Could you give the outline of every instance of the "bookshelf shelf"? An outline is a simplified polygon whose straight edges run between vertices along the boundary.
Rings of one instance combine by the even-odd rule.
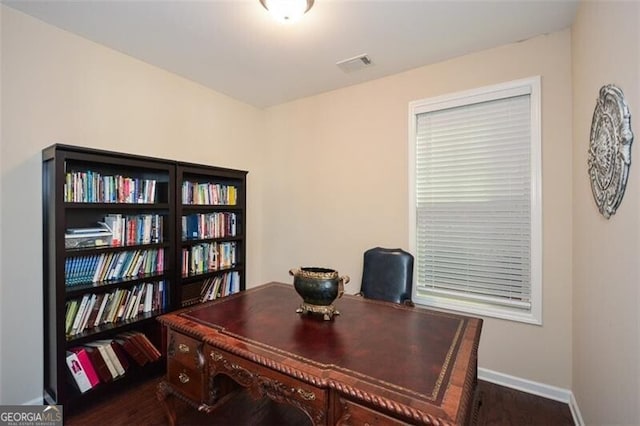
[[[190,238],[182,241],[183,246],[195,245],[203,243],[211,242],[242,241],[244,238],[244,236],[240,236],[236,235],[236,236],[229,237],[207,238]]]
[[[166,360],[163,358],[159,362],[140,367],[136,366],[130,370],[126,376],[123,376],[109,383],[101,384],[85,393],[80,393],[77,389],[73,389],[68,396],[68,405],[72,406],[85,405],[94,403],[98,403],[105,397],[117,393],[126,392],[129,387],[139,381],[149,377],[161,375],[165,369]]]
[[[66,286],[65,298],[68,299],[75,297],[81,296],[86,293],[101,293],[109,291],[114,288],[129,287],[139,283],[152,281],[153,282],[160,280],[166,275],[162,274],[146,274],[135,278],[134,278],[92,283],[72,286]]]
[[[158,203],[154,204],[150,203],[102,203],[80,202],[65,202],[64,204],[65,208],[72,209],[97,209],[102,210],[107,209],[111,209],[123,211],[130,210],[165,210],[169,208],[169,204],[165,203]]]
[[[66,257],[73,257],[86,255],[91,254],[97,254],[123,251],[139,249],[147,249],[168,248],[172,246],[167,242],[162,243],[137,244],[114,246],[101,246],[93,248],[73,249],[66,248]]]
[[[182,208],[185,213],[189,213],[193,212],[195,213],[203,211],[205,212],[213,210],[218,211],[240,211],[243,209],[235,205],[193,205],[187,204],[182,206]]]
[[[118,392],[137,380],[164,372],[164,340],[156,316],[203,301],[199,293],[209,290],[208,297],[219,297],[245,289],[245,237],[246,171],[194,164],[108,151],[57,144],[43,149],[43,248],[44,332],[44,403],[65,405],[66,413],[112,392]],[[225,262],[234,261],[233,267],[184,277],[181,270],[183,250],[203,251],[198,246],[220,249]],[[106,354],[99,377],[88,386],[79,384],[78,374],[69,363],[86,351],[88,363],[97,363],[103,349],[108,352],[113,352],[112,367],[118,362],[122,371],[108,376]],[[230,230],[233,217],[233,234],[198,234],[196,239],[183,239],[183,222],[189,214],[218,218],[216,230],[223,225]],[[223,200],[224,204],[183,204],[183,190],[190,192],[199,201]],[[219,295],[212,293],[213,283],[222,284],[223,278],[225,287],[220,285]]]
[[[115,333],[119,333],[138,328],[142,326],[155,326],[155,318],[170,311],[167,310],[161,310],[143,314],[137,318],[116,323],[105,324],[88,331],[75,335],[67,337],[67,346],[73,346],[82,345],[82,344],[106,337]]]
[[[198,274],[190,274],[181,276],[183,284],[208,278],[214,276],[223,274],[229,272],[240,271],[244,270],[242,265],[237,265],[232,267],[215,270],[213,270]]]

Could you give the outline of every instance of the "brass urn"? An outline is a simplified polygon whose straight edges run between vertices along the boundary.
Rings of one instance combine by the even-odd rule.
[[[331,320],[333,316],[339,314],[332,302],[344,295],[344,285],[350,281],[349,276],[344,276],[340,277],[337,271],[328,268],[312,267],[302,267],[298,269],[291,269],[288,273],[294,277],[294,287],[296,291],[302,298],[303,302],[296,311],[299,313],[322,314],[325,320]]]

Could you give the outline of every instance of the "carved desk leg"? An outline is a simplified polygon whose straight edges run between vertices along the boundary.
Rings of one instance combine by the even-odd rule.
[[[172,426],[176,426],[176,415],[173,400],[169,400],[169,398],[172,394],[171,387],[165,382],[163,381],[158,384],[156,395],[158,400],[164,408],[170,424]]]

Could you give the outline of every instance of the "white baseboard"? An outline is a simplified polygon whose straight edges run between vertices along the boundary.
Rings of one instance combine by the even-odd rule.
[[[568,404],[574,420],[574,423],[578,426],[584,426],[584,424],[575,398],[571,390],[565,389],[509,375],[483,368],[478,368],[478,378],[482,380],[514,389],[553,400]]]
[[[576,400],[575,399],[573,392],[571,392],[571,399],[569,405],[574,421],[574,423],[578,426],[584,426],[585,424],[582,417]]]

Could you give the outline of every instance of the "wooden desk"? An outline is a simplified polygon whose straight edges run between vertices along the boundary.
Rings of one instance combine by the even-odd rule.
[[[229,297],[163,316],[159,319],[166,327],[168,363],[167,378],[158,386],[158,399],[164,403],[171,423],[175,424],[175,415],[168,397],[173,395],[206,412],[212,412],[238,389],[248,390],[255,397],[266,397],[295,406],[306,413],[314,425],[411,424],[440,425],[468,424],[472,421],[477,380],[477,351],[482,324],[480,319],[373,301],[346,295],[334,303],[341,314],[328,321],[295,313],[302,300],[290,284],[270,283]]]

